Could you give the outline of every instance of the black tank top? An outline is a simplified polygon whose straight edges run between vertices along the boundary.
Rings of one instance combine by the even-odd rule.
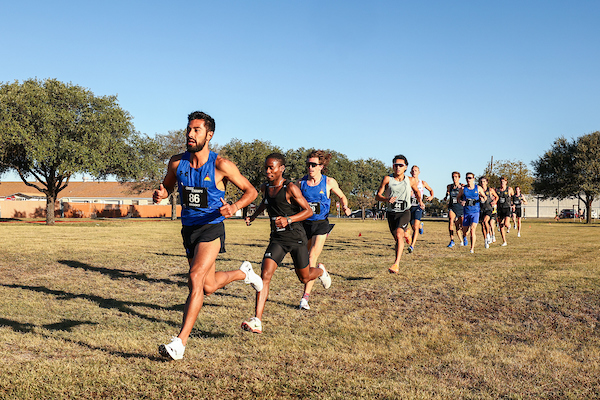
[[[282,234],[286,232],[294,231],[299,229],[303,229],[301,222],[295,222],[283,229],[277,228],[275,224],[275,219],[279,216],[286,217],[294,215],[301,211],[301,207],[294,203],[287,202],[286,195],[287,187],[290,182],[285,179],[279,190],[272,198],[269,193],[269,184],[266,185],[265,194],[265,204],[267,212],[270,218],[272,235],[277,234]]]
[[[511,204],[511,196],[509,196],[508,186],[505,190],[500,190],[499,187],[496,191],[498,195],[499,198],[498,203],[498,207],[503,209],[510,208]]]
[[[513,204],[514,204],[516,208],[521,208],[521,195],[514,195],[512,198]]]
[[[492,201],[490,193],[490,188],[488,187],[484,192],[486,196],[486,200],[485,202],[481,204],[481,209],[487,211],[492,211],[492,207],[491,203]]]

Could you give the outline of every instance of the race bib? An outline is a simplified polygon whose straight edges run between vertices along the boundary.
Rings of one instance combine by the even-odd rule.
[[[501,204],[505,203],[506,199],[507,198],[501,197],[499,199],[499,203]]]
[[[320,203],[316,202],[310,202],[308,203],[311,208],[313,212],[313,214],[320,214]]]
[[[196,187],[184,186],[182,192],[182,205],[186,207],[201,208],[208,208],[208,195],[207,188],[200,187]]]
[[[394,203],[394,210],[399,211],[403,211],[407,209],[407,202],[403,200],[399,200]]]
[[[450,200],[450,204],[457,204],[458,202],[457,198],[451,197]]]
[[[415,197],[411,197],[411,206],[415,206],[419,205],[418,199]]]

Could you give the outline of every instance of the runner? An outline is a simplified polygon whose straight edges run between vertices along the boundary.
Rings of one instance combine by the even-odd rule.
[[[497,203],[498,197],[494,189],[489,187],[488,186],[488,182],[487,177],[483,176],[479,178],[479,183],[484,192],[486,196],[485,202],[481,203],[481,208],[480,219],[482,228],[482,232],[484,239],[484,247],[489,249],[489,244],[491,244],[493,239],[492,238],[493,232],[491,223],[493,210],[493,205]]]
[[[266,209],[271,221],[271,229],[270,242],[264,254],[261,275],[263,282],[263,288],[256,296],[255,317],[242,323],[242,329],[258,334],[262,333],[262,316],[269,292],[270,282],[275,271],[287,253],[291,254],[297,276],[302,283],[306,284],[310,281],[319,278],[326,289],[331,286],[331,279],[325,268],[321,265],[317,268],[309,267],[309,255],[307,247],[308,240],[302,222],[313,215],[312,209],[298,187],[293,183],[283,178],[286,162],[284,156],[278,153],[272,153],[265,159],[265,168],[267,183],[262,185],[263,200],[252,216],[246,218],[247,226]]]
[[[308,155],[306,164],[308,172],[297,184],[300,188],[303,195],[309,203],[313,211],[313,215],[304,221],[303,225],[307,235],[308,241],[309,259],[310,263],[309,266],[313,268],[317,266],[317,260],[323,249],[325,241],[332,227],[329,223],[328,218],[331,204],[330,193],[332,192],[338,196],[340,200],[342,210],[347,217],[351,214],[351,210],[348,206],[348,201],[346,197],[339,187],[337,181],[333,178],[323,175],[327,171],[327,167],[332,156],[322,150],[314,150]],[[309,310],[308,300],[314,284],[314,280],[305,284],[304,291],[299,308]]]
[[[476,228],[479,220],[480,210],[480,202],[485,202],[487,198],[481,187],[475,184],[475,178],[473,173],[469,172],[466,175],[467,185],[460,189],[458,196],[458,201],[464,206],[463,225],[462,229],[466,247],[466,241],[467,233],[470,229],[471,246],[470,253],[474,253],[474,249],[476,240]]]
[[[514,193],[513,189],[507,185],[507,180],[503,175],[500,180],[501,186],[495,190],[499,198],[498,201],[498,225],[503,241],[502,246],[507,246],[506,237],[507,230],[510,225],[510,218],[512,210],[511,200]]]
[[[182,204],[182,235],[189,266],[188,284],[189,294],[184,307],[183,322],[179,335],[170,342],[159,346],[159,354],[177,360],[182,358],[191,332],[203,303],[204,295],[208,295],[236,280],[244,280],[258,291],[262,290],[262,279],[253,271],[250,262],[244,261],[238,271],[215,271],[215,262],[219,253],[225,251],[225,232],[223,220],[232,216],[236,211],[249,205],[257,196],[256,190],[232,162],[209,150],[209,143],[214,134],[215,124],[213,119],[205,113],[197,111],[189,114],[186,133],[187,151],[172,157],[169,162],[167,173],[159,189],[152,194],[155,203],[167,198],[177,184]],[[229,181],[244,193],[234,204],[227,204],[224,199],[226,186]]]
[[[388,269],[390,273],[398,273],[400,260],[404,247],[403,238],[410,222],[410,200],[411,192],[417,196],[420,206],[424,207],[417,185],[410,181],[409,177],[405,175],[408,164],[406,157],[402,155],[398,155],[393,158],[393,174],[384,177],[375,197],[377,201],[380,201],[388,203],[387,219],[389,228],[394,238],[396,243],[395,247],[396,255],[394,264]]]
[[[443,200],[444,201],[448,200],[448,212],[449,222],[448,226],[449,228],[450,242],[448,246],[450,249],[455,245],[454,236],[454,232],[456,232],[457,238],[461,246],[464,245],[464,241],[460,239],[458,232],[462,232],[463,212],[463,206],[457,201],[458,194],[464,185],[460,183],[460,173],[455,170],[452,174],[453,183],[447,185],[447,190],[446,195]]]
[[[527,201],[521,193],[520,186],[515,186],[515,193],[512,198],[514,209],[514,214],[516,217],[516,222],[515,229],[517,229],[517,237],[521,237],[522,215],[522,204],[525,205],[527,204]]]
[[[427,201],[431,201],[434,195],[432,189],[426,182],[419,179],[420,170],[418,166],[413,165],[411,169],[411,186],[414,182],[417,186],[419,191],[419,200],[414,193],[411,193],[411,220],[410,224],[413,230],[411,242],[408,248],[409,253],[413,252],[419,234],[423,232],[421,220],[423,215],[424,205],[420,205],[419,203],[423,204],[422,200],[424,191],[426,188],[430,194],[427,198]]]

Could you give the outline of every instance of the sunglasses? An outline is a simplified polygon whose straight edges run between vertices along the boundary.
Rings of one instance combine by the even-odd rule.
[[[397,168],[395,167],[404,167],[407,165],[403,163],[394,163],[393,166],[393,167]]]
[[[320,165],[322,165],[317,163],[312,162],[308,162],[306,163],[307,167],[317,168],[316,167]]]
[[[467,177],[465,178],[469,180],[470,179],[474,179],[474,177]]]

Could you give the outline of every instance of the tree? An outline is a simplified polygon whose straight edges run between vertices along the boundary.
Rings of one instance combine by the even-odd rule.
[[[526,164],[521,161],[499,160],[492,165],[488,165],[484,171],[483,175],[487,176],[490,187],[500,187],[500,179],[503,175],[507,179],[509,186],[513,187],[520,186],[522,194],[530,194],[532,190],[533,178],[532,174]]]
[[[70,83],[66,84],[54,79],[42,81],[31,79],[22,82],[0,83],[0,163],[17,172],[24,183],[44,193],[47,200],[46,221],[49,226],[55,223],[54,213],[57,196],[69,183],[70,178],[76,173],[87,173],[98,179],[105,179],[111,174],[123,181],[136,179],[140,171],[152,164],[152,155],[156,153],[155,142],[134,131],[130,114],[119,107],[116,96],[96,96],[89,90]],[[33,177],[36,182],[27,182],[28,177]]]
[[[221,148],[221,154],[228,159],[236,164],[242,175],[246,177],[253,186],[259,190],[261,185],[265,182],[264,167],[265,159],[270,153],[277,152],[283,154],[281,148],[273,145],[268,141],[255,140],[251,142],[245,143],[238,139],[233,139]],[[226,193],[228,199],[238,198],[239,194],[239,189],[233,185],[228,185]],[[261,201],[260,196],[253,202],[256,204]],[[285,175],[287,178],[287,171]]]
[[[352,162],[352,169],[356,172],[350,178],[354,180],[352,183],[352,188],[348,197],[350,202],[362,210],[363,220],[365,215],[365,209],[371,207],[375,204],[375,193],[383,177],[390,173],[389,169],[382,161],[370,158],[366,160],[360,159]]]
[[[586,205],[586,222],[591,223],[591,207],[594,200],[600,193],[600,132],[597,131],[569,141],[563,137],[556,139],[551,149],[533,163],[535,174],[535,180],[533,186],[535,192],[545,198],[555,198],[562,199],[576,196]]]

